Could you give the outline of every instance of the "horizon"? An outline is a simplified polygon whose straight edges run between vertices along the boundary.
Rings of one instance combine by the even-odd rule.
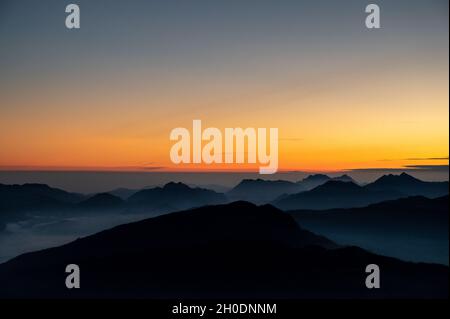
[[[0,171],[0,184],[4,185],[33,183],[42,184],[72,192],[88,194],[108,192],[119,188],[134,189],[139,189],[162,186],[170,182],[180,182],[188,185],[208,188],[212,185],[230,188],[235,186],[244,179],[258,179],[270,181],[281,180],[296,182],[301,180],[310,175],[323,174],[332,178],[344,175],[348,175],[358,183],[362,185],[370,183],[385,175],[398,175],[405,173],[426,182],[438,182],[449,181],[449,174],[448,167],[439,171],[394,169],[382,170],[364,170],[328,172],[303,172],[299,171],[281,172],[271,175],[260,175],[254,172],[152,172],[100,171]]]

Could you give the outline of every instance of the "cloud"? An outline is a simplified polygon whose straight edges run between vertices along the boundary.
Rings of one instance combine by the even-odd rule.
[[[448,155],[447,157],[421,157],[413,158],[395,159],[380,159],[376,161],[382,162],[399,161],[436,161],[449,160],[449,159]]]
[[[349,169],[344,171],[355,172],[372,172],[370,173],[379,172],[393,172],[416,171],[427,171],[444,172],[448,172],[449,170],[449,165],[405,165],[404,167],[396,168],[363,168]]]
[[[408,158],[404,160],[407,160],[415,161],[432,160],[449,160],[449,157],[431,157],[427,158]]]
[[[409,169],[429,170],[436,171],[447,171],[449,170],[449,166],[447,165],[406,165],[405,167]]]
[[[138,167],[138,169],[147,170],[158,170],[168,168],[164,166],[146,166],[144,167]]]

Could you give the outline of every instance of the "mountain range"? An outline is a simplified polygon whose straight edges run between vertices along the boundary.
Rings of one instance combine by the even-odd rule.
[[[192,188],[182,183],[177,183],[171,182],[163,186],[139,191],[128,198],[127,203],[134,209],[140,210],[165,211],[171,211],[184,209],[206,205],[225,203],[227,199],[225,195],[211,190],[200,188]]]
[[[449,259],[448,223],[449,219],[449,197],[447,196],[431,199],[420,196],[416,196],[382,202],[359,208],[335,209],[317,211],[299,210],[289,212],[300,224],[310,230],[326,236],[340,243],[359,246],[384,255],[394,256],[404,260],[433,262],[448,265]]]
[[[412,196],[423,196],[431,198],[447,195],[449,192],[449,186],[448,182],[427,182],[419,180],[405,173],[398,175],[384,175],[372,183],[362,186],[358,185],[352,181],[338,180],[330,180],[310,190],[293,194],[286,194],[280,197],[273,202],[274,205],[284,210],[307,209],[314,209],[319,210],[335,208],[340,208],[363,207],[375,203],[388,200]]]
[[[224,193],[217,192],[209,189],[189,186],[185,184],[172,182],[160,187],[147,188],[140,190],[118,189],[110,193],[103,193],[91,195],[85,195],[68,192],[42,184],[4,185],[0,183],[0,229],[8,222],[21,220],[26,218],[27,214],[38,212],[43,215],[48,212],[60,214],[69,214],[82,211],[120,211],[126,212],[164,213],[172,211],[207,205],[218,204],[239,200],[244,200],[258,204],[270,203],[284,210],[309,209],[323,209],[361,207],[382,201],[418,195],[431,198],[448,195],[448,182],[424,182],[404,173],[400,175],[385,175],[372,183],[362,186],[358,185],[348,175],[332,178],[325,175],[315,174],[297,182],[284,181],[280,180],[274,181],[258,179],[254,180],[247,179],[242,181],[228,192]]]
[[[258,206],[245,202],[236,202],[225,205],[210,206],[169,214],[115,227],[61,246],[22,255],[0,265],[0,298],[225,298],[448,298],[448,267],[439,265],[410,263],[374,254],[356,247],[341,247],[326,238],[314,234],[300,227],[291,216],[269,205]],[[79,264],[81,275],[81,289],[67,289],[64,284],[66,276],[64,270],[68,264]],[[365,285],[366,267],[370,263],[381,267],[381,289],[367,289]]]
[[[255,203],[267,203],[274,200],[278,197],[284,194],[290,194],[299,192],[304,190],[303,186],[298,183],[288,181],[278,180],[274,181],[258,179],[254,180],[250,179],[244,179],[236,186],[226,193],[227,197],[231,200],[243,200]]]
[[[406,173],[402,173],[399,175],[395,175],[391,174],[382,176],[374,182],[365,186],[368,189],[374,191],[384,191],[388,190],[400,192],[408,196],[423,196],[433,198],[443,196],[449,193],[449,182],[428,182],[422,181]]]
[[[297,184],[302,186],[301,187],[305,190],[310,190],[325,183],[329,181],[333,181],[352,182],[356,184],[358,184],[355,180],[348,175],[346,174],[340,176],[334,177],[329,177],[328,175],[322,174],[313,174],[308,176],[302,180],[297,182]]]
[[[356,183],[350,176],[344,175],[333,178],[323,174],[314,174],[307,177],[300,181],[295,182],[280,180],[245,179],[226,193],[229,200],[243,200],[258,204],[269,203],[284,195],[293,194],[313,189],[329,181],[339,181]]]
[[[120,197],[113,195],[109,193],[100,193],[92,196],[88,198],[77,204],[77,208],[84,210],[96,210],[94,211],[103,210],[107,210],[107,211],[119,209],[125,205],[125,201],[120,198]]]
[[[80,194],[67,192],[63,190],[51,187],[44,184],[27,184],[29,183],[21,185],[8,185],[0,184],[0,210],[5,211],[12,210],[16,211],[32,209],[36,207],[51,208],[58,208],[64,204],[75,204],[86,198],[85,196]]]
[[[21,185],[14,184],[10,185],[0,184],[0,230],[5,227],[5,223],[25,219],[28,212],[32,211],[39,212],[60,212],[69,209],[86,198],[84,195],[80,194],[67,192],[60,189],[50,187],[44,184],[32,184],[28,183]]]
[[[289,195],[282,196],[273,202],[274,205],[284,210],[303,209],[316,209],[318,210],[334,208],[341,208],[360,207],[369,205],[369,204],[402,197],[406,196],[401,192],[389,190],[379,190],[373,191],[365,187],[357,185],[353,182],[329,181],[324,184],[319,186],[311,190]]]

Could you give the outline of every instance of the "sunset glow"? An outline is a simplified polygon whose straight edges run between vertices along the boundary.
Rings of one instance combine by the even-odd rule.
[[[394,6],[390,9],[397,14],[395,21],[386,16],[388,27],[373,34],[358,28],[335,10],[327,26],[317,26],[305,16],[305,7],[285,5],[266,23],[264,6],[253,16],[236,16],[235,29],[228,29],[221,22],[230,12],[220,11],[189,13],[172,25],[169,18],[155,21],[143,5],[140,23],[128,23],[119,29],[121,15],[128,15],[114,7],[108,11],[110,18],[97,25],[89,22],[74,36],[54,27],[50,33],[43,32],[54,25],[52,20],[24,31],[15,17],[22,9],[12,4],[0,30],[0,39],[8,44],[14,35],[16,40],[2,49],[0,83],[1,108],[0,127],[0,170],[7,170],[218,171],[255,170],[256,165],[173,165],[169,158],[171,143],[169,133],[175,127],[189,127],[194,119],[200,119],[207,125],[217,127],[279,127],[279,170],[326,171],[365,168],[401,168],[410,165],[448,165],[449,143],[448,64],[448,35],[440,25],[446,21],[433,18],[438,7],[420,13],[424,23],[416,23]],[[29,21],[44,13],[28,9]],[[206,18],[196,23],[197,14],[218,19],[215,24]],[[102,9],[94,6],[89,9],[93,16],[101,14]],[[312,35],[300,31],[306,25],[312,25]],[[33,37],[40,37],[42,45],[35,48]],[[297,11],[295,20],[291,10]],[[8,63],[14,56],[15,64]],[[307,10],[318,10],[313,6]]]

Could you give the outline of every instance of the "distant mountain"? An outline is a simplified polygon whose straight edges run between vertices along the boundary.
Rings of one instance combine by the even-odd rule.
[[[130,197],[137,192],[141,190],[142,189],[134,189],[123,188],[119,188],[106,192],[112,195],[116,196],[124,200],[128,199]]]
[[[219,298],[433,298],[448,298],[448,267],[437,265],[413,264],[373,254],[356,247],[338,248],[333,242],[300,228],[290,216],[268,205],[258,207],[243,201],[226,205],[210,206],[166,215],[116,227],[59,247],[22,255],[0,265],[0,298]],[[78,264],[81,271],[81,289],[66,289],[64,271],[68,264]],[[366,267],[369,263],[380,266],[382,279],[380,289],[367,289],[365,285]]]
[[[332,179],[328,176],[323,174],[313,174],[315,175],[310,175],[305,178],[297,183],[298,184],[305,190],[310,190],[325,183]]]
[[[188,184],[189,187],[194,188],[200,188],[212,190],[219,193],[225,193],[231,190],[231,187],[226,186],[217,184],[206,184],[202,185],[192,184]]]
[[[50,199],[61,202],[70,203],[75,203],[85,198],[80,194],[74,193],[70,193],[63,190],[51,187],[45,184],[37,184],[25,183],[27,184],[19,185],[15,184],[11,185],[0,184],[0,199],[5,201],[9,198],[9,202],[12,204],[16,204],[15,200],[20,198],[24,200],[29,199],[34,199],[38,197],[40,198],[44,197]],[[27,204],[22,202],[21,204],[25,205]]]
[[[127,201],[127,203],[132,209],[136,209],[144,211],[165,211],[165,212],[184,209],[201,206],[225,203],[227,200],[225,195],[214,191],[200,188],[192,188],[182,183],[177,183],[171,182],[162,187],[158,187],[139,191],[131,196]]]
[[[107,210],[109,211],[113,209],[118,209],[123,208],[124,202],[121,198],[108,193],[101,193],[93,196],[81,202],[76,207],[80,209],[91,210]]]
[[[86,198],[82,194],[71,193],[55,188],[50,187],[44,184],[36,184],[10,185],[0,184],[0,231],[4,229],[7,223],[19,221],[27,219],[30,213],[42,213],[46,212],[59,213],[66,212],[72,209],[76,203]]]
[[[303,210],[289,212],[303,227],[324,235],[343,244],[356,245],[378,253],[413,261],[440,263],[448,265],[449,251],[449,233],[448,229],[449,215],[448,209],[449,195],[435,199],[430,199],[420,196],[411,197],[387,201],[360,208],[340,209],[335,209],[319,211],[307,211]]]
[[[229,199],[234,200],[242,200],[260,204],[269,202],[284,194],[292,194],[303,190],[302,186],[292,182],[280,180],[275,181],[258,179],[254,180],[250,179],[244,179],[236,186],[226,194]]]
[[[121,199],[126,200],[133,195],[138,192],[142,190],[151,189],[156,187],[154,186],[148,186],[140,189],[120,188],[115,189],[107,192],[108,193],[121,198]],[[194,184],[193,184],[185,184],[191,188],[200,188],[210,190],[212,190],[218,193],[225,193],[227,192],[232,188],[224,186],[215,184],[198,185]]]
[[[82,194],[70,193],[59,189],[50,187],[44,184],[34,184],[12,185],[8,185],[0,184],[0,212],[6,212],[29,211],[34,211],[65,208],[82,200],[85,198]]]
[[[355,184],[358,184],[355,180],[348,175],[344,174],[344,175],[332,178],[332,180],[337,181],[347,182],[351,182]]]
[[[304,209],[318,209],[345,208],[366,206],[370,204],[386,200],[399,198],[405,196],[397,191],[372,190],[359,186],[352,182],[345,182],[332,180],[309,191],[302,192],[277,199],[274,203],[275,206],[285,210]]]
[[[415,195],[425,196],[431,198],[443,196],[449,193],[449,182],[425,182],[405,173],[398,175],[384,175],[372,183],[366,185],[365,187],[370,190],[381,191],[397,191],[410,196],[417,196]]]
[[[418,211],[422,213],[431,214],[431,212],[440,214],[448,218],[448,207],[449,195],[447,195],[440,197],[432,199],[427,198],[423,196],[414,196],[392,200],[382,202],[370,205],[368,207],[362,208],[366,211],[375,211],[389,213],[399,213],[407,211],[412,212]]]
[[[354,182],[352,183],[358,184],[356,181],[349,176],[345,174],[341,176],[334,177],[332,178],[327,175],[321,174],[314,174],[308,176],[302,180],[297,182],[297,184],[301,186],[305,191],[310,190],[324,184],[329,181],[333,180],[333,181]]]

